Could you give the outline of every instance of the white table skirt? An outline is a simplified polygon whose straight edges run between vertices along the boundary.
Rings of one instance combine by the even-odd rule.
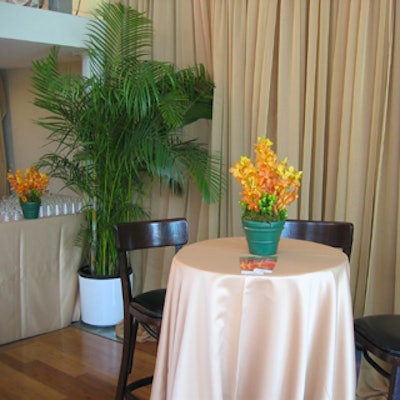
[[[3,223],[0,226],[0,314],[1,318],[0,331],[0,344],[6,343],[27,337],[62,328],[70,324],[72,320],[79,319],[78,288],[78,277],[77,272],[81,259],[81,248],[75,245],[76,236],[83,221],[83,215],[71,215]]]
[[[272,274],[261,276],[240,275],[239,256],[249,255],[244,238],[225,238],[196,243],[183,248],[173,259],[168,285],[151,400],[192,400],[355,400],[355,370],[352,304],[349,283],[349,265],[347,256],[339,250],[314,243],[282,238],[279,246],[278,261]]]

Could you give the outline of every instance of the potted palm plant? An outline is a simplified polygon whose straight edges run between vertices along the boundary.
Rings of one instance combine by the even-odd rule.
[[[186,137],[181,128],[201,118],[211,119],[212,113],[213,83],[201,64],[181,69],[170,63],[151,60],[152,36],[152,23],[142,13],[121,4],[104,3],[95,10],[93,19],[89,27],[87,46],[90,69],[90,76],[60,72],[57,59],[57,49],[53,49],[46,58],[34,62],[32,80],[35,105],[50,112],[50,115],[36,122],[49,131],[48,142],[57,144],[56,150],[42,156],[38,166],[45,168],[52,177],[61,179],[66,186],[84,197],[85,205],[86,226],[81,233],[80,242],[86,245],[89,266],[79,273],[98,277],[118,276],[113,228],[115,223],[145,218],[149,216],[146,203],[150,188],[156,180],[177,194],[181,193],[189,180],[195,184],[205,201],[212,202],[220,196],[221,184],[219,158],[209,153],[207,147],[195,139]]]

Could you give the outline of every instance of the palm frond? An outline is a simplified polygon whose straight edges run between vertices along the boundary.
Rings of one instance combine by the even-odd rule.
[[[37,123],[49,131],[48,142],[56,145],[56,149],[41,158],[40,165],[46,168],[50,175],[62,179],[66,186],[84,195],[88,201],[85,214],[90,228],[84,234],[93,234],[92,223],[97,227],[96,233],[83,241],[93,246],[98,274],[112,274],[115,270],[116,255],[112,228],[115,223],[148,217],[149,213],[144,206],[152,184],[158,180],[175,194],[182,194],[190,181],[194,183],[206,201],[214,201],[220,197],[222,189],[219,157],[210,154],[207,146],[185,136],[180,128],[201,118],[210,119],[212,115],[213,83],[202,65],[179,69],[172,63],[151,60],[152,40],[152,23],[143,14],[121,4],[103,3],[95,12],[95,17],[90,24],[87,42],[91,73],[88,77],[59,71],[56,47],[45,59],[34,62],[32,80],[35,105],[50,112],[49,116],[40,119]]]
[[[111,6],[106,3],[100,6],[94,13],[95,20],[89,26],[89,32],[87,44],[91,64],[95,75],[99,75],[105,71],[107,74],[116,73],[128,62],[137,61],[142,58],[149,57],[151,53],[152,41],[152,28],[151,21],[144,16],[144,13],[140,13],[134,9],[126,7],[121,4]]]

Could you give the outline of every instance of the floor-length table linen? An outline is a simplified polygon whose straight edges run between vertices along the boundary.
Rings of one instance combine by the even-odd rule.
[[[78,276],[77,271],[81,263],[82,249],[76,243],[77,236],[84,221],[83,214],[69,215],[11,222],[0,223],[0,314],[1,318],[0,331],[0,344],[6,343],[58,329],[68,326],[72,321],[80,318],[78,288]]]
[[[353,400],[355,396],[355,370],[352,304],[349,283],[349,263],[346,255],[337,249],[315,243],[283,238],[279,246],[277,263],[273,273],[263,276],[240,275],[239,257],[249,255],[245,238],[222,238],[192,244],[183,248],[173,259],[168,284],[151,399],[156,400],[301,400]]]

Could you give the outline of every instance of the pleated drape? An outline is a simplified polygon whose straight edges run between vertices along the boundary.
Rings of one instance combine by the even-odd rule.
[[[200,62],[204,63],[216,83],[213,120],[191,127],[190,133],[208,141],[212,149],[222,155],[225,175],[229,184],[221,202],[210,207],[203,205],[193,190],[183,199],[165,197],[166,202],[154,201],[155,215],[185,213],[191,222],[191,241],[214,236],[241,235],[239,199],[239,187],[229,175],[228,169],[242,155],[252,156],[253,146],[258,136],[266,135],[274,141],[279,157],[289,157],[289,163],[304,171],[300,197],[290,210],[290,216],[299,218],[352,221],[355,225],[355,237],[352,259],[352,287],[355,315],[398,311],[400,260],[396,250],[399,239],[399,107],[399,10],[395,1],[354,0],[349,2],[266,0],[133,0],[125,2],[133,7],[146,12],[153,21],[155,32],[154,58],[177,62],[181,67]],[[165,271],[160,282],[169,274]]]

